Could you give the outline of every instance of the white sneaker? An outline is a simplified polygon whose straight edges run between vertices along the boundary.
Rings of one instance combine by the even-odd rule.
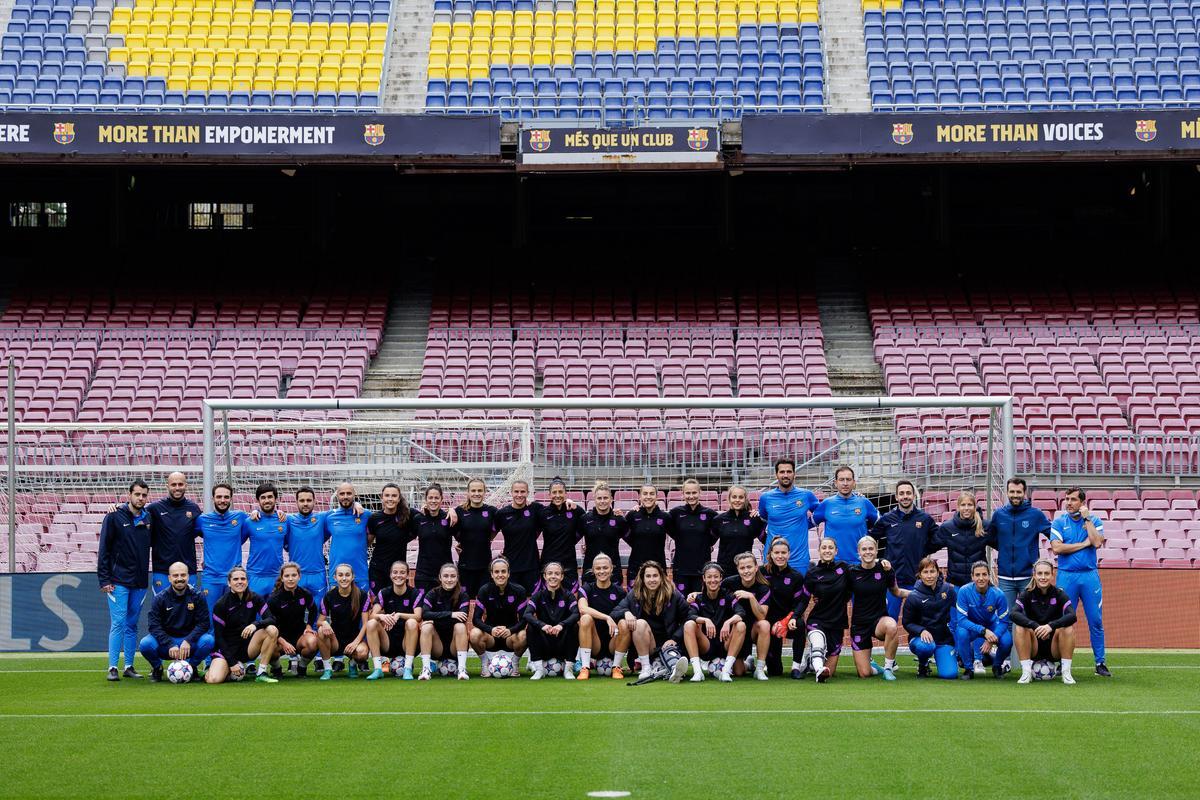
[[[689,682],[702,682],[706,679],[703,671],[701,668],[700,670],[695,670]]]
[[[764,668],[755,669],[754,676],[755,679],[761,681],[766,681],[769,679],[764,666]]]
[[[985,669],[983,664],[981,660],[974,660],[972,667],[973,673],[977,676],[981,676],[985,675]]]
[[[732,682],[733,680],[732,676],[724,672],[719,672],[717,678],[719,682]]]
[[[1062,675],[1062,680],[1063,684],[1068,685],[1075,685],[1076,682],[1071,673],[1065,671]]]
[[[564,665],[562,678],[569,680],[574,680],[576,676],[575,675],[573,669],[573,664],[570,662],[566,662]]]
[[[429,681],[431,678],[431,670],[425,667],[420,673],[417,680],[424,681]]]
[[[469,674],[464,670],[460,670],[457,674],[457,679],[461,681],[465,681],[470,679]]]
[[[1031,683],[1033,678],[1032,672],[1023,672],[1017,683],[1022,685]]]
[[[546,676],[546,672],[544,668],[535,668],[530,678],[532,680],[540,680]]]
[[[688,663],[685,659],[681,658],[676,661],[668,680],[672,683],[679,683],[687,673],[688,669]]]

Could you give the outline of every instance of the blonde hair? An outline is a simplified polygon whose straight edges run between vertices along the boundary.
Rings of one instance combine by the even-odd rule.
[[[974,492],[967,490],[963,490],[958,497],[956,504],[956,515],[957,513],[957,505],[965,499],[969,499],[975,508],[975,526],[977,534],[981,533],[983,528],[982,516],[979,511],[977,498]]]
[[[1033,566],[1033,571],[1034,575],[1031,577],[1029,582],[1026,586],[1026,591],[1031,591],[1036,589],[1036,572],[1038,567],[1045,564],[1051,571],[1052,578],[1054,578],[1055,567],[1053,563],[1047,559],[1041,558],[1036,561]]]
[[[469,491],[471,486],[477,483],[483,486],[486,493],[487,490],[487,486],[486,482],[479,478],[472,478],[467,484],[468,495],[459,506],[460,509],[465,510],[470,509],[470,502]]]

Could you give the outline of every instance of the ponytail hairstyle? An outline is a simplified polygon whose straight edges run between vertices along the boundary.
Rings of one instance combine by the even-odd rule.
[[[781,547],[788,551],[790,561],[790,543],[782,536],[776,536],[769,544],[764,552],[764,563],[769,574],[776,575],[781,573],[783,569],[787,569],[790,565],[787,561],[782,568],[777,568],[771,555],[776,547]],[[735,558],[735,564],[741,557],[740,555]]]
[[[746,560],[748,560],[758,566],[756,559],[751,551],[746,551],[735,556],[733,560],[736,567]],[[756,569],[753,585],[769,585],[761,570]],[[773,563],[768,560],[768,570],[774,567]],[[776,540],[782,542],[786,545],[786,540],[781,538]]]
[[[1037,589],[1036,580],[1036,576],[1037,568],[1042,565],[1046,565],[1051,571],[1052,579],[1054,576],[1055,565],[1049,560],[1044,558],[1040,558],[1033,564],[1033,573],[1028,584],[1027,583],[1025,591],[1033,591]]]
[[[459,576],[459,569],[453,562],[448,562],[440,567],[438,571],[439,576],[437,590],[445,591],[440,582],[440,576],[443,571],[447,569],[453,570],[455,575],[455,585],[451,597],[451,603],[454,608],[458,607],[463,592],[463,588]]]
[[[289,561],[282,564],[280,568],[279,573],[275,582],[272,593],[281,591],[283,587],[283,573],[290,568],[293,568],[297,570],[298,574],[303,575],[299,564],[293,561]]]
[[[477,483],[483,486],[486,493],[487,487],[486,482],[479,478],[473,478],[467,482],[468,493],[459,507],[461,510],[466,511],[471,507],[470,502],[469,491],[471,486]]]
[[[560,477],[556,476],[548,483],[548,489],[551,491],[557,486],[562,488],[564,493],[564,507],[565,505],[565,495],[566,489],[565,482]],[[553,505],[553,500],[551,499],[549,504]]]
[[[958,517],[957,504],[965,499],[969,499],[975,507],[975,531],[977,536],[982,535],[983,527],[982,515],[980,511],[976,495],[975,493],[969,490],[963,490],[960,494],[957,500],[955,513]]]
[[[397,491],[399,498],[396,512],[394,516],[396,524],[402,527],[407,525],[411,514],[409,506],[399,485],[393,482],[385,483],[381,488],[381,492],[389,488]]]
[[[701,573],[702,579],[710,571],[716,571],[720,577],[724,578],[724,571],[720,564],[714,561],[709,561],[702,566]]]
[[[656,561],[650,560],[642,563],[639,567],[632,591],[643,612],[654,615],[661,613],[671,598],[674,588],[667,579],[666,572],[662,565]],[[647,569],[655,569],[661,577],[658,588],[650,591],[644,584],[644,576]]]
[[[607,481],[601,480],[597,480],[592,488],[593,502],[595,494],[602,492],[608,493],[611,500],[613,496],[613,493]],[[614,504],[610,503],[610,513],[616,513]]]
[[[362,592],[355,581],[354,571],[352,566],[346,563],[340,563],[334,568],[335,576],[338,569],[344,567],[351,573],[350,596],[352,619],[358,618],[362,612]],[[336,582],[334,588],[337,589]]]
[[[240,572],[248,577],[248,572],[242,565],[236,565],[227,572],[227,586],[229,581],[236,573]],[[248,594],[250,591],[248,584],[246,591]],[[230,590],[229,594],[233,594],[232,590]]]

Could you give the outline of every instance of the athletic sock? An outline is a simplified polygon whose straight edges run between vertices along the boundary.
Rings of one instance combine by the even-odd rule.
[[[257,663],[256,672],[257,675],[261,675],[266,673],[268,666],[266,663],[260,661]]]
[[[695,675],[701,673],[703,670],[700,657],[693,657],[690,660]]]
[[[649,656],[639,656],[637,660],[639,667],[639,671],[644,671],[649,669],[649,663],[650,661]]]
[[[534,672],[543,671],[544,667],[542,660],[533,660],[531,659],[528,664],[529,669]]]
[[[1071,675],[1072,659],[1063,658],[1061,659],[1062,675]]]
[[[726,657],[723,663],[721,672],[725,675],[731,675],[732,671],[735,661],[735,659],[731,657]]]
[[[1022,659],[1020,662],[1023,674],[1032,674],[1033,659]]]
[[[884,667],[885,669],[894,671],[897,666],[897,661],[893,658],[885,658],[884,663]]]
[[[586,648],[580,647],[578,654],[578,659],[583,669],[587,669],[590,667],[591,657],[591,648]]]
[[[458,672],[466,672],[467,666],[467,654],[464,650],[457,653]]]
[[[615,667],[621,667],[625,660],[626,659],[627,651],[614,651],[613,663]]]
[[[431,671],[432,667],[432,661],[430,653],[426,652],[421,652],[422,666],[422,671]]]
[[[375,669],[382,669],[385,659],[382,657],[373,657],[373,664]]]

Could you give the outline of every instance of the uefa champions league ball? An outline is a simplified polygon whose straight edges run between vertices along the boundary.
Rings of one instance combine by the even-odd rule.
[[[613,660],[610,658],[602,658],[597,662],[596,669],[597,673],[602,676],[611,676],[613,667]]]
[[[239,665],[229,664],[229,674],[227,680],[233,682],[238,682],[243,680],[248,674],[248,668],[244,665]],[[234,671],[234,666],[241,666],[241,672]]]
[[[721,673],[724,665],[724,658],[717,658],[709,661],[707,670],[710,676],[716,677]]]
[[[402,676],[404,670],[406,665],[406,656],[400,656],[393,659],[390,664],[391,673],[398,677]]]
[[[489,668],[492,677],[499,678],[506,678],[511,677],[515,674],[516,668],[516,662],[513,654],[506,652],[500,652],[493,656],[489,661]]]
[[[556,658],[546,660],[545,668],[548,675],[555,676],[562,674],[564,665],[562,661]]]
[[[456,659],[444,659],[438,663],[438,675],[446,677],[455,677],[458,671]]]
[[[167,668],[166,673],[168,679],[171,683],[180,684],[186,683],[191,680],[193,673],[193,668],[190,663],[184,660],[177,660],[172,662]]]
[[[1043,681],[1052,680],[1055,674],[1054,664],[1047,660],[1036,660],[1033,665],[1033,675],[1035,680]]]

